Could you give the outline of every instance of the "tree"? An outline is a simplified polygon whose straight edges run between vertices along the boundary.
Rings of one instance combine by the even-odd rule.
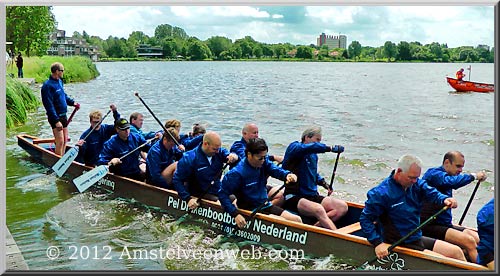
[[[277,58],[279,59],[280,57],[285,55],[286,53],[285,47],[281,44],[276,44],[278,45],[274,45],[274,52]]]
[[[203,60],[208,58],[212,55],[211,54],[210,50],[207,45],[202,42],[198,40],[191,42],[188,47],[188,56],[190,56],[192,61],[193,60]]]
[[[396,57],[397,51],[396,45],[392,42],[390,41],[386,41],[383,47],[383,52],[384,56],[388,58],[388,61],[391,61],[391,58]]]
[[[47,39],[52,32],[56,30],[56,23],[51,6],[6,6],[6,40],[13,42],[16,52],[20,51],[24,51],[28,57],[32,54],[37,55],[42,55],[46,54],[51,42]]]
[[[215,58],[219,59],[222,52],[230,50],[232,45],[232,41],[228,38],[220,36],[214,36],[208,39],[207,38],[206,44],[210,49]]]
[[[250,44],[247,40],[241,40],[237,42],[238,45],[241,49],[241,56],[246,58],[250,58],[252,56],[253,52],[252,46]]]
[[[297,48],[297,52],[295,56],[295,57],[299,58],[308,59],[312,58],[312,49],[310,47],[306,46],[300,46]]]
[[[263,50],[260,44],[257,44],[253,49],[252,54],[257,58],[261,58],[263,54]]]
[[[404,41],[400,41],[400,42],[397,46],[397,53],[398,51],[397,58],[399,60],[411,60],[410,44],[408,42]]]
[[[129,36],[127,41],[136,47],[140,44],[147,44],[148,40],[149,40],[149,36],[144,33],[145,32],[139,31],[133,31]]]
[[[352,41],[350,45],[348,47],[348,52],[349,56],[355,59],[361,54],[361,44],[357,41]]]
[[[173,38],[169,37],[170,38],[167,38],[162,41],[162,45],[163,53],[165,57],[176,57],[178,52],[179,52],[180,46],[179,48],[176,42]]]
[[[429,45],[430,53],[434,56],[434,60],[436,61],[440,61],[442,58],[442,53],[443,55],[442,49],[440,44],[436,42],[434,42]]]
[[[274,54],[273,49],[268,45],[262,45],[263,56],[264,55],[266,57],[272,57]]]

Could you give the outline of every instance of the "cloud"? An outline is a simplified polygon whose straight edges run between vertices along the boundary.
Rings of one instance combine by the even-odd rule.
[[[224,36],[234,40],[251,35],[255,40],[265,43],[288,43],[305,45],[316,44],[316,38],[323,32],[331,35],[346,34],[349,43],[355,40],[366,46],[378,47],[383,45],[387,40],[397,43],[401,41],[418,41],[424,44],[435,42],[447,43],[449,47],[484,44],[493,46],[494,38],[494,6],[308,6],[268,6],[88,6],[54,6],[53,10],[60,29],[65,29],[70,36],[75,30],[81,33],[84,29],[89,35],[96,35],[104,39],[110,36],[127,38],[134,31],[141,31],[150,36],[154,36],[154,30],[158,25],[167,24],[184,29],[188,35],[204,40],[214,36]]]

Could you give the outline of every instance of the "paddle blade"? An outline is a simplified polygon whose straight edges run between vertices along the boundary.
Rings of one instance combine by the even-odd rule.
[[[65,153],[55,164],[52,168],[59,177],[61,177],[66,171],[77,156],[78,155],[79,147],[73,147]]]
[[[102,165],[95,168],[90,171],[85,173],[77,178],[73,179],[73,182],[79,191],[81,193],[97,182],[105,176],[109,170],[108,166],[104,165]]]

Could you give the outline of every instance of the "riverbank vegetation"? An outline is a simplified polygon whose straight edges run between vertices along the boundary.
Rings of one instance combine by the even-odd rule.
[[[57,61],[63,63],[65,70],[63,79],[64,83],[77,82],[85,82],[95,78],[100,75],[95,65],[88,57],[78,56],[65,57],[53,56],[43,56],[39,57],[35,56],[33,57],[24,57],[24,63],[23,70],[25,78],[34,78],[36,83],[43,83],[51,75],[50,68],[51,64]],[[17,77],[17,68],[15,65],[7,66],[7,74],[11,74]]]
[[[346,48],[329,48],[325,45],[319,46],[313,44],[305,45],[294,45],[286,42],[273,44],[259,42],[248,36],[239,39],[233,40],[223,36],[213,36],[205,40],[201,40],[196,37],[188,35],[182,28],[165,24],[157,25],[153,36],[148,36],[142,31],[133,31],[128,38],[122,38],[110,36],[106,39],[90,35],[84,29],[82,33],[74,32],[71,38],[83,38],[87,43],[98,47],[102,61],[125,60],[140,60],[147,56],[154,56],[161,60],[261,60],[284,61],[311,61],[396,62],[471,62],[494,63],[494,48],[487,45],[471,45],[449,48],[445,42],[434,42],[427,44],[422,44],[417,41],[410,42],[404,41],[395,42],[387,40],[383,45],[376,47],[363,45],[354,37]],[[14,52],[23,51],[29,57],[31,53],[38,55],[45,55],[51,44],[48,36],[57,29],[57,23],[50,6],[6,6],[7,41],[13,42]]]
[[[494,48],[486,45],[464,46],[453,48],[448,48],[447,44],[435,42],[423,45],[419,42],[411,42],[401,41],[397,44],[391,41],[387,41],[380,47],[363,46],[357,41],[352,41],[346,49],[340,48],[329,49],[327,45],[319,47],[313,44],[307,45],[295,45],[288,43],[269,44],[256,41],[249,36],[233,41],[227,37],[215,36],[203,41],[195,37],[191,37],[181,28],[164,24],[156,27],[154,36],[150,37],[141,31],[133,31],[128,38],[109,37],[105,40],[95,36],[90,36],[83,30],[83,35],[77,32],[73,33],[74,37],[85,38],[87,42],[102,49],[101,56],[104,60],[141,58],[140,56],[149,52],[161,53],[160,59],[165,60],[260,60],[283,61],[318,61],[405,62],[465,62],[469,63],[478,62],[494,62]]]
[[[26,84],[20,82],[10,77],[6,77],[6,128],[8,129],[15,126],[20,125],[25,123],[28,118],[28,113],[35,110],[40,104],[40,100],[36,96],[31,88]]]

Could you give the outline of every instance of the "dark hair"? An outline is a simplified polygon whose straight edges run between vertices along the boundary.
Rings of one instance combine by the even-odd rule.
[[[199,134],[205,134],[206,132],[206,130],[204,126],[200,124],[196,123],[194,125],[193,123],[192,131],[192,135],[195,136]]]
[[[448,161],[449,159],[450,163],[456,162],[455,161],[458,156],[461,156],[463,159],[464,155],[460,152],[456,151],[450,151],[446,153],[443,158],[443,163],[441,164],[444,164],[447,159]]]
[[[254,138],[250,139],[246,146],[245,151],[245,155],[247,155],[249,153],[253,154],[257,154],[263,151],[268,151],[268,147],[264,139],[260,138]]]

